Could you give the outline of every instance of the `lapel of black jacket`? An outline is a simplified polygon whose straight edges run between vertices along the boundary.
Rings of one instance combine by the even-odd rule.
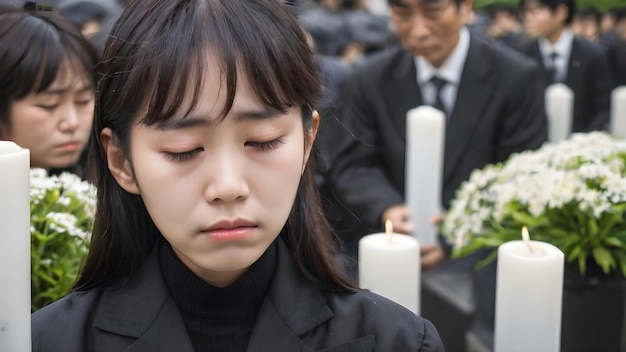
[[[320,291],[304,280],[299,273],[286,245],[281,238],[278,238],[278,257],[275,272],[266,298],[260,309],[247,350],[249,352],[286,351],[295,352],[312,350],[301,342],[300,336],[332,318],[334,314],[326,303],[326,299]]]
[[[401,141],[406,141],[406,116],[408,111],[422,104],[422,99],[420,90],[417,83],[417,76],[414,58],[410,53],[403,49],[399,53],[395,60],[396,67],[387,81],[387,87],[381,87],[381,94],[385,95],[384,101],[388,103],[389,113],[394,125],[401,137]]]
[[[581,50],[580,43],[580,38],[574,37],[572,43],[571,51],[567,68],[567,74],[565,82],[569,87],[576,87],[582,84],[582,74],[581,74],[583,63],[582,61],[583,57]]]
[[[450,116],[446,124],[444,170],[444,184],[453,173],[459,159],[468,148],[468,144],[475,136],[478,123],[487,107],[493,91],[493,84],[490,80],[491,66],[492,66],[490,54],[485,51],[485,44],[472,36],[470,42],[468,53],[461,77],[455,104]]]
[[[534,59],[544,72],[547,72],[542,54],[539,47],[539,41],[537,40],[533,40],[530,44],[528,53],[530,57]]]
[[[156,245],[132,280],[116,290],[103,292],[93,324],[96,328],[110,333],[138,339],[128,347],[125,352],[141,352],[145,351],[158,352],[162,351],[193,352],[193,347],[189,338],[182,318],[174,302],[170,297],[168,291],[162,278],[158,264]]]

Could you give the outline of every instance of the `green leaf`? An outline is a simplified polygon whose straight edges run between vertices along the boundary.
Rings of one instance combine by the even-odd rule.
[[[596,220],[592,218],[589,218],[587,222],[587,227],[589,235],[593,237],[597,236],[599,233],[600,228],[599,227]]]
[[[477,270],[482,268],[486,266],[492,262],[497,258],[498,251],[497,250],[493,250],[485,259],[481,260],[476,263],[475,268]]]
[[[604,243],[608,246],[621,247],[619,248],[623,247],[623,243],[619,238],[613,237],[608,237],[604,239]]]
[[[579,245],[575,245],[573,249],[571,250],[567,256],[567,261],[569,262],[579,258],[578,257],[583,255],[582,248],[582,246],[578,244]]]
[[[608,274],[615,265],[615,260],[611,254],[607,249],[600,247],[593,249],[592,253],[594,258],[596,262],[602,269],[605,274]]]

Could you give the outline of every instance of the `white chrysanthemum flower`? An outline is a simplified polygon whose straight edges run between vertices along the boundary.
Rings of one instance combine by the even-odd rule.
[[[558,211],[567,206],[576,208],[599,219],[606,213],[612,211],[612,206],[626,202],[626,140],[619,140],[603,132],[572,134],[569,139],[553,143],[546,143],[538,150],[522,152],[511,156],[508,161],[500,165],[488,165],[481,169],[474,170],[467,181],[463,183],[457,192],[442,226],[443,231],[456,248],[461,248],[474,236],[482,236],[483,226],[490,222],[499,222],[512,217],[511,211],[522,211],[536,218],[543,216],[547,209]]]
[[[52,220],[59,228],[59,230],[64,230],[69,228],[75,226],[77,219],[73,214],[67,213],[51,212],[46,215],[46,219]]]
[[[34,168],[30,169],[30,177],[31,181],[35,179],[44,179],[48,177],[47,172],[45,169],[39,168]]]

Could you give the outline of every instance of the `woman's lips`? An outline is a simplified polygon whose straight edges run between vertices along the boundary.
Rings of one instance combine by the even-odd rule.
[[[241,227],[227,228],[220,228],[211,230],[203,231],[201,232],[213,240],[220,242],[235,241],[239,241],[244,240],[250,237],[256,228],[256,226],[239,226]]]
[[[68,152],[72,151],[76,151],[80,148],[80,144],[78,143],[69,143],[59,146],[59,148],[60,150]]]

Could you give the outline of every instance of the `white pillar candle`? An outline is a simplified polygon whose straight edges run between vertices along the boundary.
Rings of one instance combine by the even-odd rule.
[[[555,83],[546,88],[545,95],[545,102],[546,112],[548,119],[548,138],[550,142],[554,142],[565,139],[570,135],[572,128],[573,111],[574,95],[572,90],[564,84],[560,83]]]
[[[390,222],[386,224],[387,232],[371,234],[363,237],[359,242],[359,286],[381,295],[405,307],[415,313],[419,315],[420,299],[420,277],[421,273],[420,250],[420,245],[414,237],[402,234],[392,233]]]
[[[31,350],[30,317],[31,302],[30,265],[30,207],[29,184],[30,155],[29,150],[21,148],[11,141],[0,141],[0,292],[0,352],[22,352]]]
[[[522,241],[512,241],[504,243],[498,248],[494,343],[494,352],[526,352],[531,351],[560,352],[564,256],[563,252],[555,246],[548,243],[537,241],[526,240]]]
[[[410,219],[415,226],[414,235],[422,245],[429,244],[437,244],[438,228],[432,221],[434,217],[442,212],[441,201],[445,136],[445,116],[443,112],[429,106],[421,106],[410,110],[407,114],[407,128],[405,198],[410,210]]]
[[[610,130],[613,135],[623,138],[626,138],[626,86],[621,86],[613,90],[611,97],[611,124]]]

